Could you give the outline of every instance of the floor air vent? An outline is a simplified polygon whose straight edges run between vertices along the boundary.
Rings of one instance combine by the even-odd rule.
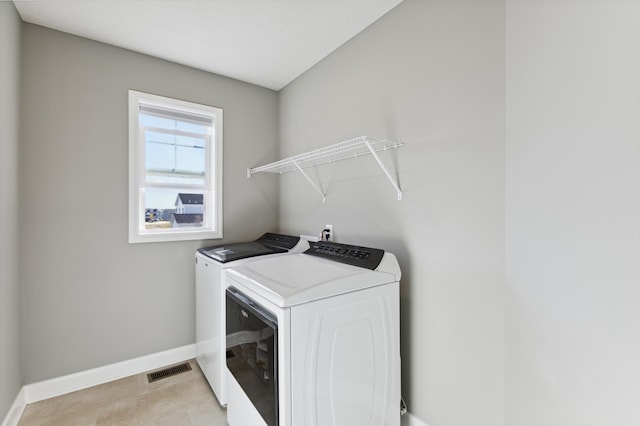
[[[182,373],[191,370],[191,367],[189,363],[185,363],[178,365],[174,366],[161,370],[147,374],[148,382],[151,383],[156,381],[162,379]]]

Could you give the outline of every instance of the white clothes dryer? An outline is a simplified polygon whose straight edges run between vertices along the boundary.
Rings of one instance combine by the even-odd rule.
[[[226,334],[228,377],[228,396],[227,419],[230,426],[400,426],[400,345],[399,292],[400,268],[394,255],[381,250],[322,241],[312,244],[305,253],[260,260],[225,271],[226,299]]]

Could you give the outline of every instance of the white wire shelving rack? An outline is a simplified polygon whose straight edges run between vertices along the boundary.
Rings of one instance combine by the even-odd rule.
[[[300,154],[258,167],[247,169],[247,177],[250,178],[253,174],[262,172],[282,174],[298,170],[322,197],[324,203],[327,197],[303,169],[311,167],[359,157],[366,155],[372,155],[397,193],[397,199],[402,201],[402,192],[398,184],[379,157],[377,152],[386,151],[403,147],[403,143],[394,142],[363,136],[308,152]]]

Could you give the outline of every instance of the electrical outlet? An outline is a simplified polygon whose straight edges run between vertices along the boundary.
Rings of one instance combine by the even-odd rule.
[[[328,230],[325,235],[326,235],[326,240],[330,241],[334,241],[334,236],[333,225],[331,225],[327,224],[326,226],[325,224],[325,229]]]

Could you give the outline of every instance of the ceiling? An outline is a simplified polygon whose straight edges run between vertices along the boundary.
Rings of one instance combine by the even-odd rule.
[[[43,0],[13,0],[17,10],[24,21],[124,48],[272,89],[279,90],[371,24],[403,0]]]

